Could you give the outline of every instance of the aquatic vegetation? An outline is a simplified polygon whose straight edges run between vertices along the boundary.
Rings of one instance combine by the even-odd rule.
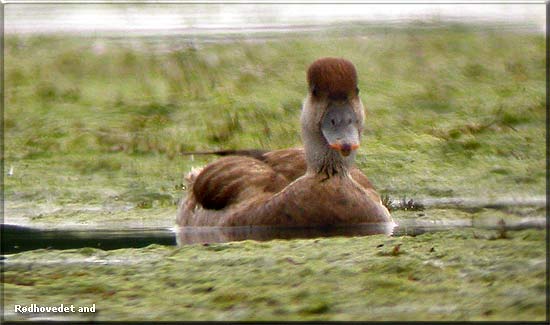
[[[63,317],[85,320],[375,320],[543,320],[545,316],[545,235],[543,230],[510,231],[506,240],[491,239],[498,231],[464,229],[424,234],[417,236],[388,237],[383,235],[346,238],[342,237],[301,240],[275,240],[267,242],[246,241],[220,244],[191,245],[178,248],[154,245],[141,249],[126,249],[106,251],[91,248],[61,251],[39,250],[9,256],[4,268],[5,304],[9,319],[21,319],[21,314],[13,315],[9,306],[20,304],[54,305],[63,302],[80,306],[96,304],[97,314],[68,314]]]

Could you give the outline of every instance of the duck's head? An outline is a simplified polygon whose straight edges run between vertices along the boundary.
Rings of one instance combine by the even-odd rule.
[[[330,176],[348,168],[353,163],[356,151],[359,147],[364,120],[364,111],[362,103],[359,97],[359,91],[357,83],[357,73],[353,64],[345,59],[328,57],[319,59],[312,63],[307,71],[308,93],[303,106],[301,119],[302,129],[302,134],[309,168],[319,172],[324,171]]]

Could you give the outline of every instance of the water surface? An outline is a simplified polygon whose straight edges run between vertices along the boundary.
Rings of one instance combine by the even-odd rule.
[[[398,220],[399,223],[350,225],[318,227],[270,227],[266,226],[232,227],[134,228],[109,230],[105,229],[65,229],[61,230],[49,229],[42,229],[13,225],[1,224],[2,238],[2,254],[10,254],[37,249],[73,249],[89,247],[107,250],[126,248],[141,248],[154,244],[171,246],[176,245],[181,245],[221,243],[247,240],[268,241],[276,239],[307,239],[329,237],[353,237],[383,234],[390,236],[416,236],[424,233],[463,228],[520,230],[525,229],[544,229],[545,225],[544,218],[533,218],[510,224],[492,224],[476,225],[470,220],[452,220],[430,221],[409,219],[405,220]]]

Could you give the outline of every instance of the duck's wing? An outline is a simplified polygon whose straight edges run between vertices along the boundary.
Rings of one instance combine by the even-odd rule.
[[[280,191],[290,183],[305,174],[307,166],[303,147],[262,152],[258,150],[227,151],[227,156],[208,165],[197,175],[193,175],[192,189],[196,202],[206,209],[221,210],[228,206],[257,196]],[[353,179],[367,190],[367,194],[373,193],[379,201],[373,186],[366,176],[358,169],[354,167],[350,172]]]
[[[274,150],[274,151],[255,149],[233,150],[200,151],[195,151],[183,152],[182,155],[206,155],[229,156],[241,156],[253,158],[268,164],[276,172],[287,178],[290,182],[305,174],[307,168],[304,151],[302,148],[294,148],[292,149]],[[197,175],[188,175],[188,178],[193,178]]]
[[[283,176],[275,171],[267,164],[257,159],[244,156],[228,156],[220,159],[206,166],[194,179],[191,190],[195,201],[202,206],[202,208],[214,210],[221,210],[255,198],[265,197],[277,193],[289,184],[289,181]]]
[[[203,151],[188,151],[180,153],[185,156],[192,155],[206,155],[229,156],[236,156],[234,155],[242,156],[246,156],[262,160],[262,156],[270,150],[254,149],[248,149],[240,150],[228,149],[230,150],[225,150]]]
[[[290,182],[295,180],[305,174],[307,167],[304,150],[303,148],[294,148],[290,149],[276,150],[264,153],[260,159],[278,173],[282,175]]]

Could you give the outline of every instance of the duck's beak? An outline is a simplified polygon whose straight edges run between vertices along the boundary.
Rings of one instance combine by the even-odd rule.
[[[321,131],[331,149],[336,150],[343,156],[349,156],[353,150],[359,149],[359,120],[353,109],[347,102],[343,104],[333,104],[329,105],[321,123]]]

